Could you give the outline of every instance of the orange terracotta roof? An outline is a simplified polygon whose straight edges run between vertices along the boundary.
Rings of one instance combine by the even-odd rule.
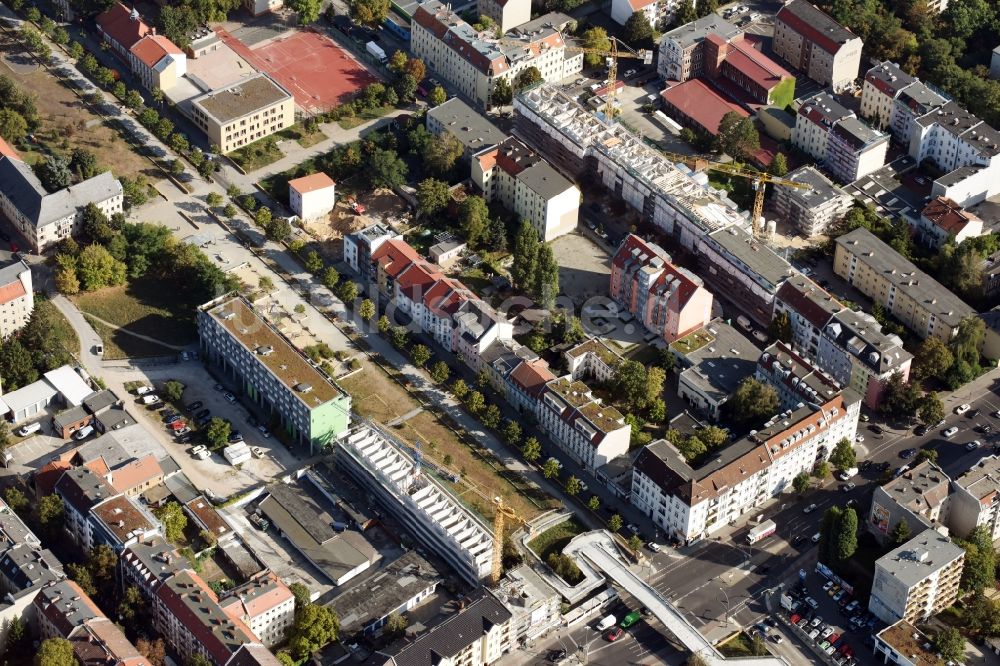
[[[532,361],[524,361],[510,374],[510,380],[530,395],[537,397],[544,389],[547,383],[557,378],[549,369],[548,365],[542,358]]]
[[[6,285],[0,286],[0,304],[6,304],[18,298],[24,297],[27,294],[22,283],[19,279]]]
[[[380,265],[387,275],[394,278],[404,270],[412,263],[421,258],[414,248],[401,239],[392,239],[381,244],[371,255],[371,261]]]
[[[152,30],[139,18],[133,19],[131,10],[120,2],[98,16],[95,20],[100,30],[111,40],[115,42],[125,49],[129,49]]]
[[[288,184],[289,188],[294,190],[302,194],[334,186],[335,182],[329,176],[322,172],[318,172],[307,176],[291,180]]]
[[[53,493],[54,487],[64,472],[72,468],[69,462],[57,460],[45,465],[37,470],[34,475],[34,480],[36,496],[42,497]]]
[[[163,475],[163,471],[154,455],[148,455],[140,459],[135,460],[108,473],[108,479],[113,488],[119,492],[127,492]]]
[[[13,147],[9,144],[0,136],[0,155],[7,157],[18,160],[22,160],[18,154]]]
[[[144,64],[149,68],[153,67],[168,55],[178,55],[183,52],[167,38],[161,35],[147,35],[132,47],[130,51],[134,55]]]

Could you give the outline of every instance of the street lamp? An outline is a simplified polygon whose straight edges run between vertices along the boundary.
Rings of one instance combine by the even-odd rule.
[[[726,607],[726,613],[725,617],[726,623],[726,627],[728,630],[730,618],[729,617],[731,609],[730,601],[728,595],[723,587],[719,585],[719,589],[725,597]]]

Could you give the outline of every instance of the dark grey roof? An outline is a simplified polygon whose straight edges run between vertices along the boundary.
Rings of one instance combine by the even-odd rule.
[[[0,268],[0,286],[4,286],[19,281],[19,276],[25,271],[30,271],[30,267],[22,260],[16,260]]]
[[[918,80],[906,87],[899,94],[898,99],[908,108],[919,114],[925,113],[928,110],[945,104],[947,99],[927,86],[927,85]]]
[[[395,666],[438,666],[444,658],[449,660],[498,625],[502,625],[511,619],[512,615],[496,597],[489,590],[481,590],[476,592],[463,610],[454,614],[444,621],[413,641],[399,646],[392,646],[384,653],[376,653],[372,658],[371,664],[395,664]]]
[[[686,48],[704,39],[708,34],[713,33],[718,35],[728,42],[735,37],[743,32],[740,28],[722,18],[719,14],[713,12],[705,16],[676,28],[664,34],[660,41],[669,40],[676,41],[682,48]]]
[[[813,96],[802,101],[801,105],[798,112],[801,115],[816,115],[821,119],[821,123],[828,127],[832,127],[836,121],[844,119],[853,115],[853,112],[842,105],[829,93],[825,92],[821,92]]]
[[[96,415],[95,418],[102,426],[105,432],[116,430],[127,426],[136,424],[134,418],[120,405],[116,405]]]
[[[935,183],[943,187],[949,187],[965,180],[982,170],[984,167],[970,165],[957,168],[935,180]]]
[[[827,48],[826,40],[831,40],[840,46],[858,37],[827,14],[806,0],[791,0],[778,13],[790,12],[800,19],[802,23],[809,27],[823,38],[817,39],[815,34],[805,33],[809,39],[829,52],[831,49]]]
[[[686,359],[692,366],[682,371],[686,380],[697,386],[707,394],[714,394],[719,401],[731,394],[745,378],[754,374],[760,353],[760,349],[734,328],[719,320],[713,320],[702,330],[713,335],[713,340],[694,351],[687,354]]]
[[[89,513],[90,509],[99,502],[118,494],[105,480],[86,467],[78,467],[65,472],[56,484],[55,489],[64,501],[72,505],[77,512],[85,516]]]
[[[330,601],[329,606],[337,613],[342,630],[350,630],[380,619],[397,610],[422,591],[439,583],[442,579],[440,573],[426,560],[415,551],[408,551],[400,557],[364,578],[352,582],[349,588],[342,591]]]
[[[517,178],[546,201],[560,194],[573,187],[573,183],[563,176],[548,162],[540,161],[518,174]]]
[[[81,405],[64,410],[56,414],[53,418],[53,423],[61,429],[85,419],[91,414]]]
[[[102,202],[114,196],[123,194],[121,184],[110,172],[104,172],[80,183],[48,195],[41,183],[26,163],[4,156],[0,158],[0,185],[6,196],[30,223],[37,227],[45,226],[75,213],[90,203]]]
[[[792,187],[778,188],[782,195],[786,198],[796,202],[800,207],[809,208],[825,203],[840,197],[847,197],[849,201],[850,196],[812,165],[805,165],[787,173],[785,179],[809,185],[811,189],[799,189]]]
[[[738,262],[737,267],[743,272],[756,276],[756,281],[774,293],[790,272],[790,264],[783,258],[772,250],[764,243],[757,240],[747,231],[734,225],[711,233],[709,237]]]
[[[266,74],[260,74],[253,77],[237,81],[223,88],[213,90],[192,100],[191,104],[201,109],[221,125],[266,108],[293,97],[289,92]]]
[[[105,389],[94,393],[84,399],[83,404],[91,413],[96,413],[120,401],[117,395],[111,390]]]
[[[907,588],[911,588],[963,555],[965,550],[955,544],[947,537],[933,529],[929,528],[877,560],[875,568],[882,569],[900,581]]]
[[[474,109],[455,96],[442,104],[429,110],[427,114],[428,118],[437,121],[444,129],[457,138],[467,151],[478,152],[483,149],[501,143],[508,136]]]
[[[906,293],[939,320],[951,327],[956,327],[965,316],[976,314],[973,309],[952,292],[922,271],[866,229],[861,227],[836,239],[836,243],[858,258],[859,262],[866,264],[879,274],[883,276],[901,292]]]
[[[890,91],[893,96],[907,86],[913,83],[916,79],[905,72],[896,64],[889,61],[885,61],[874,66],[867,72],[865,78],[873,82],[878,81],[886,91]]]
[[[17,544],[4,552],[0,558],[0,572],[12,588],[15,595],[19,592],[29,589],[36,589],[50,582],[65,578],[61,562],[48,549],[37,549],[27,544]]]
[[[308,503],[301,495],[282,483],[276,483],[269,487],[268,491],[273,499],[301,524],[302,528],[318,543],[323,543],[335,537],[337,533],[333,530],[331,526],[321,519],[319,511]]]
[[[1000,154],[1000,133],[995,129],[953,101],[951,101],[917,119],[918,124],[927,127],[935,124],[964,141],[978,151],[982,156],[990,158]]]
[[[854,117],[844,119],[834,125],[833,132],[850,144],[856,149],[859,150],[881,143],[888,142],[888,135],[871,128],[863,122]]]

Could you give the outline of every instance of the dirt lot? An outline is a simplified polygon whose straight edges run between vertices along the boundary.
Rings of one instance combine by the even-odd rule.
[[[561,237],[551,243],[559,268],[560,289],[572,299],[578,308],[590,297],[607,295],[610,277],[610,259],[604,251],[579,230]]]
[[[409,219],[406,202],[390,190],[381,189],[358,196],[358,201],[365,206],[366,212],[362,215],[356,215],[347,203],[347,197],[339,199],[334,210],[327,220],[305,223],[305,231],[322,243],[329,256],[341,257],[343,252],[342,241],[343,237],[380,221],[400,229],[408,223]]]
[[[522,517],[529,521],[542,511],[520,493],[514,485],[502,475],[509,474],[497,460],[494,467],[480,457],[450,429],[443,424],[434,414],[424,411],[390,429],[403,440],[414,443],[419,442],[423,451],[434,461],[443,463],[445,456],[450,456],[452,471],[463,473],[465,478],[488,497],[503,496],[508,504]],[[364,370],[339,383],[352,395],[354,410],[363,416],[384,424],[421,406],[415,399],[378,369],[365,362]],[[441,481],[454,491],[467,504],[482,515],[492,515],[482,498],[462,486]]]
[[[115,130],[105,125],[105,121],[88,110],[80,99],[48,72],[37,67],[26,66],[20,55],[15,54],[18,48],[9,44],[7,34],[0,36],[0,51],[7,51],[0,60],[0,73],[13,79],[20,87],[33,93],[42,124],[35,136],[41,144],[56,152],[67,154],[79,146],[94,153],[100,166],[111,169],[116,176],[134,176],[141,172],[151,179],[159,179],[162,175],[150,162],[131,151]],[[24,160],[33,164],[39,155],[32,151],[19,151]]]

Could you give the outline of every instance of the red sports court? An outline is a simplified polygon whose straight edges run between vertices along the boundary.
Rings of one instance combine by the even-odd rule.
[[[348,52],[324,35],[306,30],[295,31],[251,49],[223,29],[218,32],[225,43],[256,68],[270,75],[292,93],[298,105],[307,111],[313,113],[326,111],[346,101],[356,92],[377,79]]]

